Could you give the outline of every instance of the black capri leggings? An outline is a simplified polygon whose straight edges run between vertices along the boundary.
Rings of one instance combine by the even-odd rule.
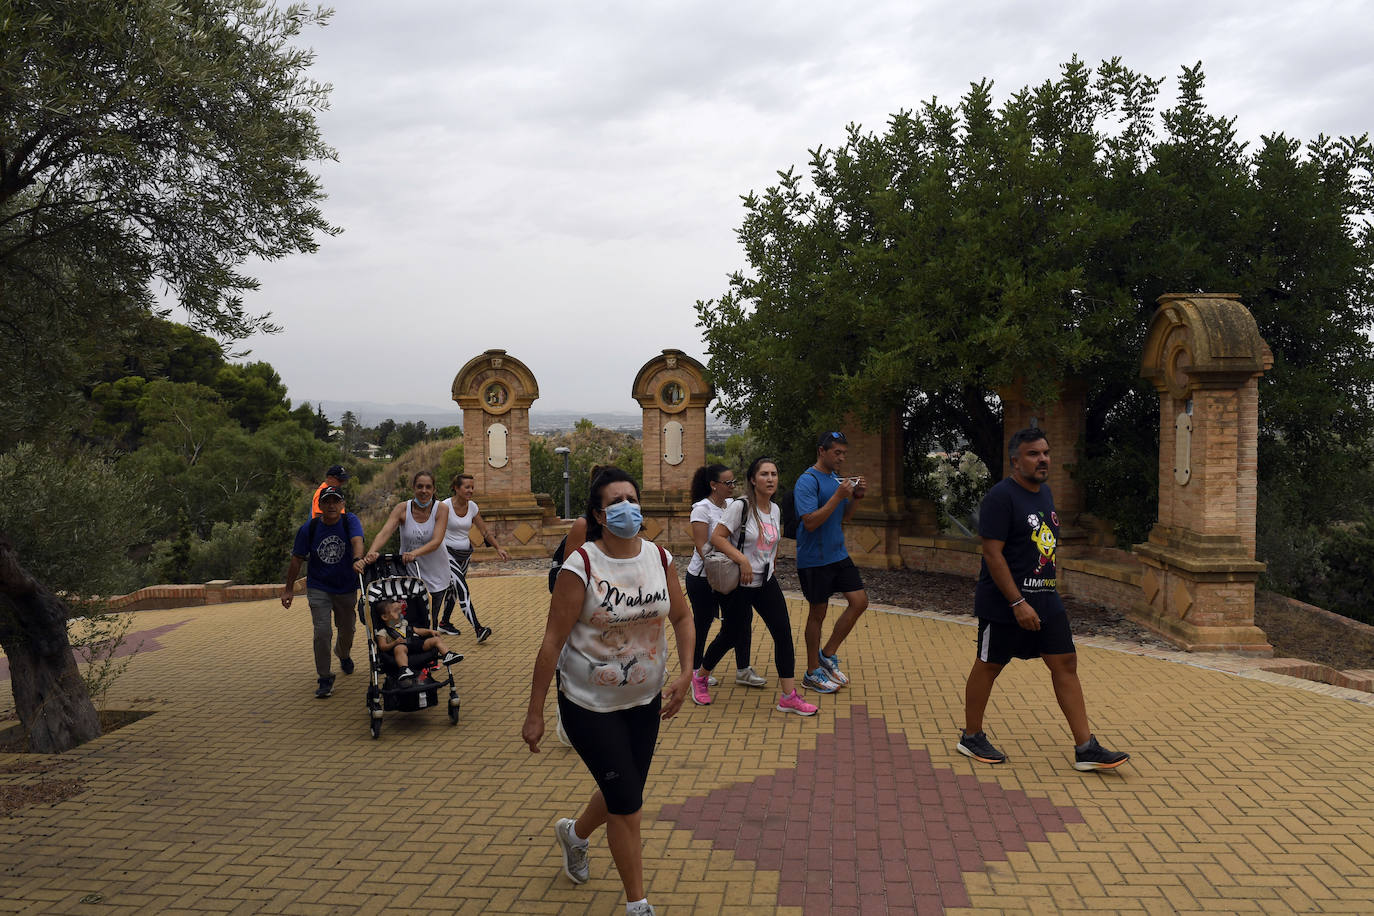
[[[557,697],[564,731],[601,790],[609,813],[622,816],[634,814],[642,807],[644,789],[652,760],[660,723],[661,697],[655,696],[648,704],[612,712],[598,712],[587,709],[570,700],[560,691]]]
[[[694,670],[701,668],[712,621],[718,616],[723,598],[711,588],[706,577],[687,574],[685,591],[693,612],[695,631],[695,643],[693,657]],[[750,666],[752,635],[752,626],[747,626],[739,629],[739,640],[734,645],[737,668],[743,669]]]
[[[786,603],[776,577],[771,576],[758,588],[741,586],[721,597],[723,620],[721,631],[705,651],[702,666],[707,670],[713,670],[731,645],[737,645],[741,637],[738,631],[750,629],[752,622],[751,607],[764,622],[773,639],[775,667],[780,678],[794,678],[795,657],[790,623]]]

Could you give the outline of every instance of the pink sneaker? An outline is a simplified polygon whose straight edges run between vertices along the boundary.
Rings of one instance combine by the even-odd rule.
[[[692,700],[698,705],[710,705],[712,701],[706,677],[700,676],[694,674],[691,679],[692,683]]]
[[[789,695],[785,695],[780,698],[776,707],[779,711],[794,713],[803,716],[810,716],[816,714],[818,710],[818,706],[805,701],[795,689]]]

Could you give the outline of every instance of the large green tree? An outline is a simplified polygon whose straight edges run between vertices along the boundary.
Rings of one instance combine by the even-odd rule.
[[[1370,344],[1374,154],[1366,137],[1301,143],[1275,133],[1252,149],[1237,141],[1233,120],[1207,111],[1201,65],[1182,68],[1173,106],[1157,110],[1160,80],[1135,73],[1113,60],[1092,68],[1074,58],[1055,77],[995,104],[990,82],[975,84],[955,107],[934,102],[893,116],[881,135],[851,125],[841,147],[813,150],[805,176],[789,168],[766,192],[747,194],[740,238],[749,267],[732,275],[724,296],[697,304],[723,414],[748,426],[770,446],[803,461],[814,433],[853,409],[872,422],[896,409],[914,446],[968,444],[998,477],[1002,467],[998,387],[1021,379],[1034,397],[1049,401],[1067,377],[1089,380],[1086,457],[1075,471],[1089,482],[1090,508],[1122,523],[1122,535],[1139,538],[1154,516],[1158,401],[1138,379],[1141,347],[1158,296],[1167,292],[1240,292],[1275,354],[1275,368],[1262,379],[1261,497],[1294,490],[1302,495],[1296,525],[1341,514],[1348,493],[1338,483],[1367,468],[1373,422],[1374,348]]]
[[[334,156],[319,135],[315,116],[326,105],[328,88],[307,77],[314,53],[294,43],[305,27],[326,22],[329,13],[294,4],[281,10],[258,0],[133,0],[119,3],[71,3],[64,0],[0,0],[0,362],[7,367],[5,433],[61,441],[83,372],[101,349],[128,349],[134,330],[158,307],[153,284],[160,284],[196,328],[230,338],[272,328],[268,317],[250,314],[241,296],[257,286],[241,265],[316,249],[318,235],[335,231],[318,208],[324,196],[310,164]],[[66,607],[28,568],[14,545],[25,541],[0,530],[0,644],[13,662],[15,705],[37,751],[59,751],[92,736],[91,717],[70,712],[85,705],[65,637]]]

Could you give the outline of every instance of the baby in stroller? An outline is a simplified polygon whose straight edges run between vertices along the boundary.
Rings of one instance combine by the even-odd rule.
[[[409,666],[410,654],[432,649],[441,655],[439,663],[446,666],[462,660],[464,656],[448,649],[444,644],[437,630],[413,626],[404,615],[406,602],[397,600],[383,602],[378,609],[380,625],[375,633],[378,651],[391,654],[399,670],[397,680],[402,683],[413,681],[417,675]]]

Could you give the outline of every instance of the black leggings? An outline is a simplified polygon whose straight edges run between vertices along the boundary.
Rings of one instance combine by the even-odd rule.
[[[711,588],[706,577],[688,574],[686,578],[686,594],[693,611],[695,631],[695,643],[693,657],[693,669],[701,669],[711,624],[718,615],[721,605],[722,597]],[[750,666],[752,635],[752,626],[741,628],[739,639],[734,645],[737,668],[743,669]]]
[[[760,588],[739,586],[728,595],[721,596],[723,619],[721,631],[705,651],[701,667],[712,671],[731,645],[737,645],[740,638],[740,630],[748,630],[752,624],[751,607],[764,622],[773,639],[775,667],[780,678],[794,678],[795,656],[786,603],[776,577],[771,576]]]
[[[650,768],[660,725],[661,696],[656,696],[647,704],[611,712],[598,712],[587,709],[570,700],[560,691],[558,695],[559,710],[564,731],[601,790],[609,813],[622,816],[634,814],[642,808],[644,788]]]

